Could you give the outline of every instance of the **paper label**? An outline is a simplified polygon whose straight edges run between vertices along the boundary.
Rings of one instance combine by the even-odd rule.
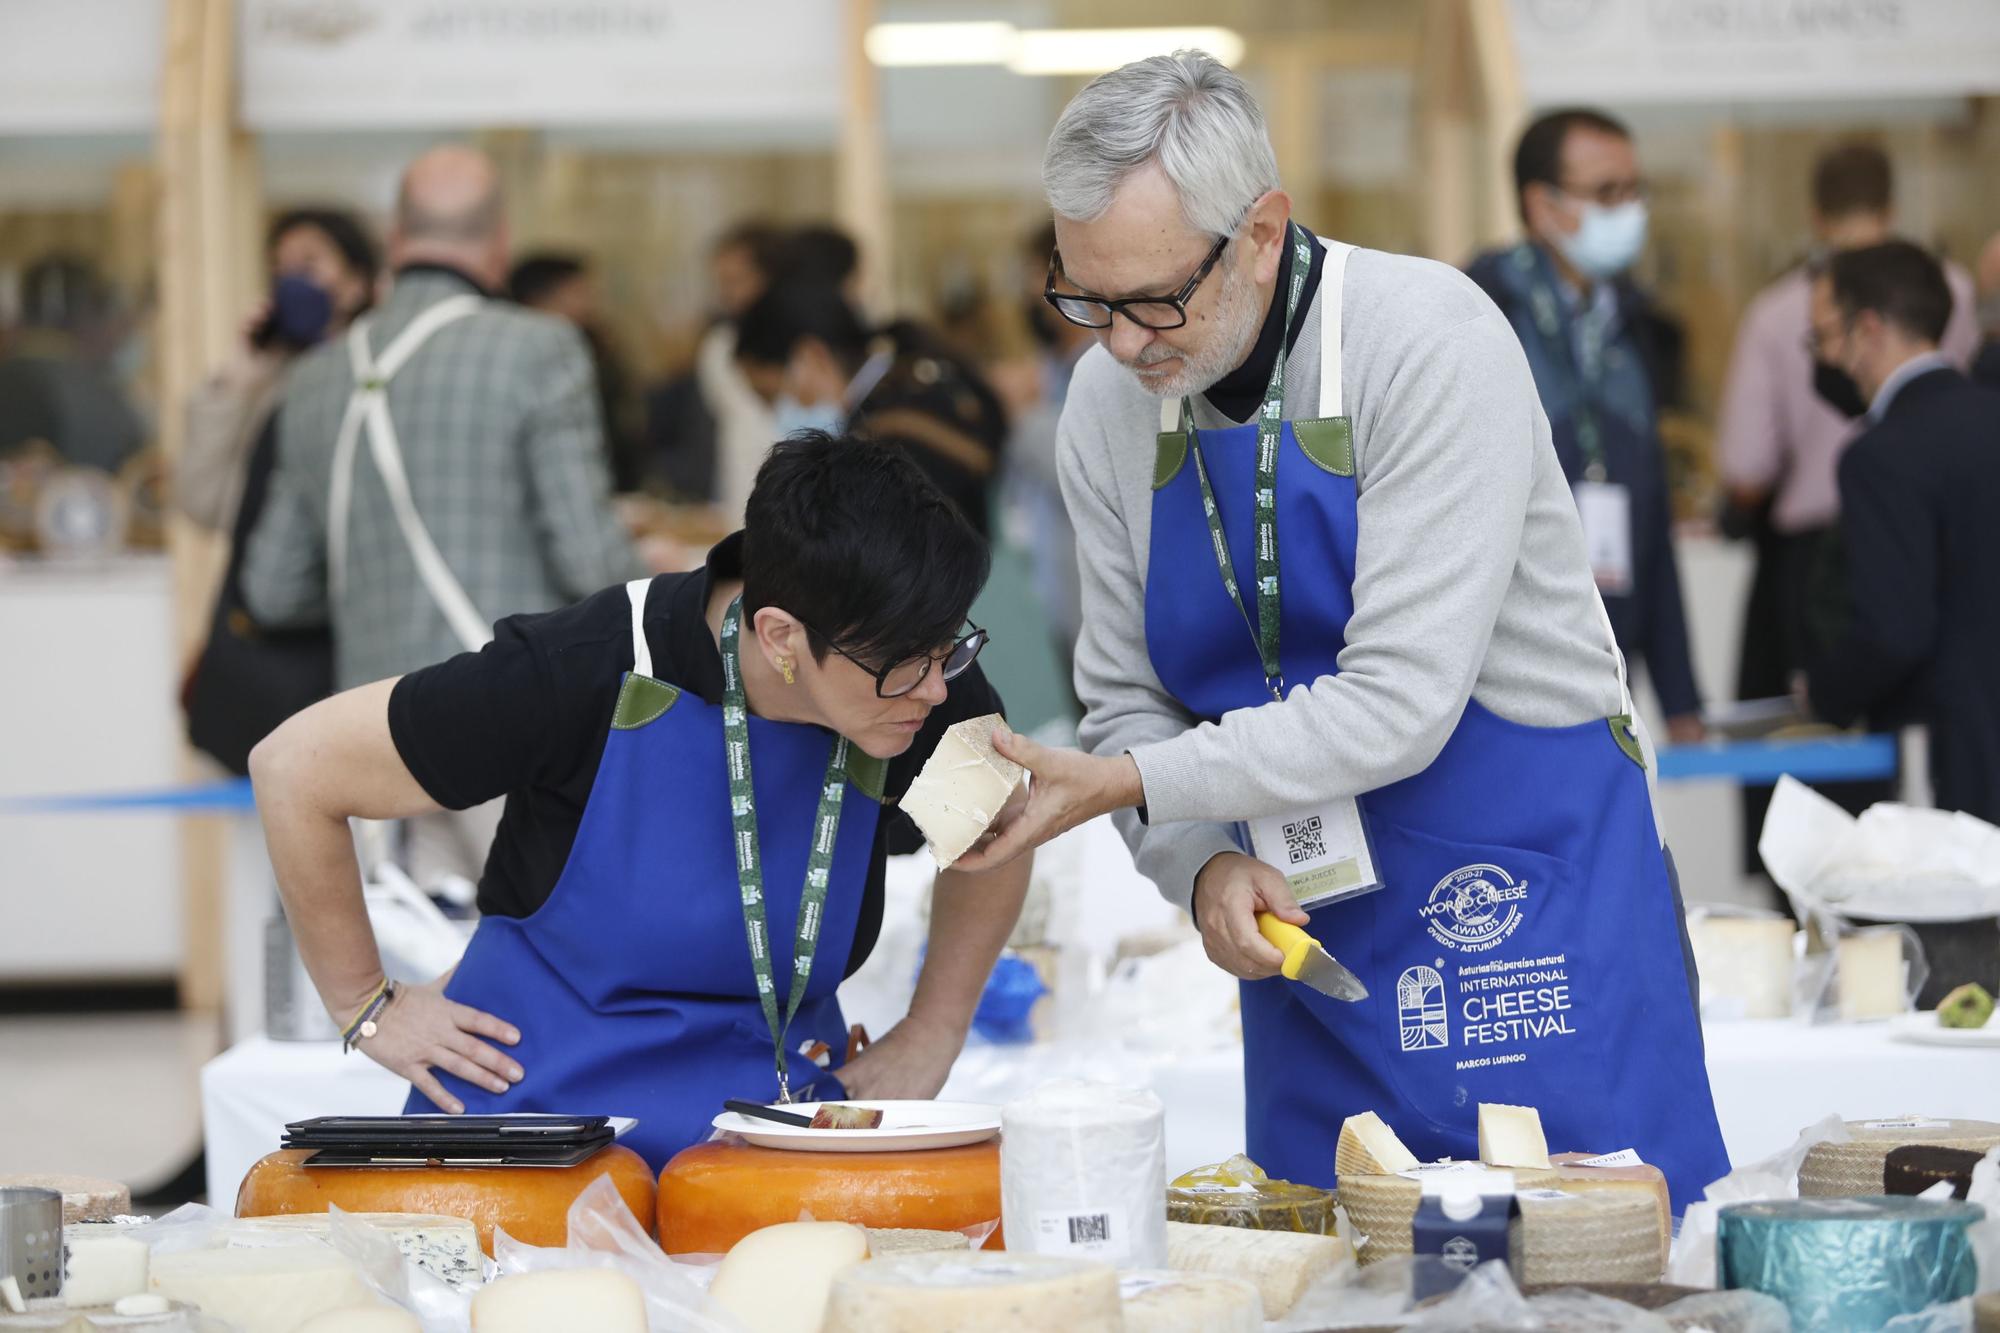
[[[1949,1121],[1921,1118],[1894,1119],[1864,1122],[1863,1128],[1870,1130],[1903,1130],[1949,1128]]]
[[[1207,1194],[1254,1195],[1259,1191],[1255,1184],[1247,1182],[1235,1184],[1226,1184],[1218,1182],[1205,1182],[1192,1185],[1175,1187],[1184,1191]]]
[[[1350,898],[1381,887],[1358,802],[1349,798],[1315,809],[1247,821],[1252,854],[1284,875],[1300,907],[1310,908]]]
[[[1426,1163],[1395,1173],[1405,1178],[1419,1180],[1430,1176],[1481,1172],[1488,1169],[1483,1163],[1476,1161],[1443,1161],[1432,1163]]]
[[[1635,1167],[1645,1165],[1639,1154],[1633,1149],[1627,1149],[1616,1152],[1566,1164],[1576,1166],[1595,1168]]]
[[[1432,1164],[1397,1173],[1420,1184],[1424,1196],[1467,1193],[1483,1195],[1503,1195],[1514,1193],[1514,1174],[1509,1170],[1492,1168],[1478,1162],[1453,1162]]]
[[[1032,1248],[1034,1252],[1049,1255],[1086,1257],[1116,1264],[1129,1256],[1130,1240],[1122,1208],[1086,1207],[1041,1211],[1038,1216]]]
[[[1588,562],[1599,590],[1607,595],[1623,595],[1631,592],[1633,580],[1632,514],[1630,492],[1624,485],[1580,480],[1573,488],[1585,539]]]

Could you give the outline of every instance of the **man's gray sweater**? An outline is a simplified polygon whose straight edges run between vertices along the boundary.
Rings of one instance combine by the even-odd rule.
[[[1129,810],[1116,818],[1140,868],[1169,900],[1188,908],[1195,875],[1216,853],[1237,849],[1232,824],[1366,793],[1425,770],[1449,738],[1470,698],[1506,720],[1533,726],[1566,727],[1624,712],[1617,665],[1587,561],[1580,524],[1525,357],[1509,324],[1484,294],[1454,268],[1419,258],[1362,250],[1350,255],[1343,282],[1342,401],[1354,428],[1359,531],[1352,615],[1336,674],[1293,686],[1287,698],[1198,723],[1160,684],[1147,655],[1144,613],[1159,402],[1100,347],[1079,362],[1058,429],[1062,490],[1077,533],[1084,623],[1076,654],[1076,687],[1087,709],[1079,738],[1091,753],[1131,753],[1143,777],[1148,823]],[[1285,361],[1285,418],[1317,414],[1321,303],[1318,297]],[[1234,426],[1197,398],[1197,427]],[[1249,467],[1249,459],[1210,459],[1210,467]],[[1286,578],[1311,577],[1288,564]]]

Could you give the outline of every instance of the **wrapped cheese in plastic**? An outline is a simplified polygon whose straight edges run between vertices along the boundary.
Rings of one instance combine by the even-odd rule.
[[[1174,1179],[1167,1192],[1168,1220],[1188,1223],[1307,1234],[1326,1234],[1331,1231],[1334,1197],[1332,1191],[1271,1178],[1251,1159],[1240,1153],[1225,1162],[1196,1169]]]

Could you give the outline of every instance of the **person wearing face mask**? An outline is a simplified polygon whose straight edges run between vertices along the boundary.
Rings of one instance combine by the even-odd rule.
[[[1028,863],[982,873],[941,871],[932,890],[928,946],[906,1018],[858,1050],[834,992],[869,955],[883,928],[887,856],[919,850],[924,840],[896,805],[953,723],[1005,710],[976,661],[987,635],[966,617],[989,572],[986,545],[902,453],[849,437],[803,434],[777,444],[758,473],[743,529],[711,549],[703,569],[617,585],[560,610],[504,619],[486,648],[338,695],[290,720],[256,750],[251,766],[268,847],[300,953],[326,1006],[364,1055],[412,1081],[409,1112],[556,1112],[636,1117],[627,1142],[657,1171],[680,1149],[706,1138],[724,1099],[932,1098],[943,1085],[1027,891]],[[385,987],[346,822],[470,806],[505,796],[505,814],[479,884],[480,923],[459,965],[431,984]]]
[[[1644,664],[1674,742],[1701,740],[1703,729],[1672,535],[1672,511],[1658,414],[1675,394],[1674,350],[1650,301],[1626,276],[1645,246],[1648,218],[1645,186],[1632,136],[1622,124],[1594,110],[1572,109],[1545,114],[1523,132],[1513,161],[1518,204],[1527,237],[1521,244],[1480,255],[1467,269],[1507,316],[1524,346],[1583,525],[1594,574],[1624,654]]]
[[[1837,471],[1841,509],[1837,558],[1827,561],[1809,633],[1806,692],[1815,714],[1836,724],[1890,727],[1916,721],[1929,728],[1930,775],[1936,806],[2000,823],[2000,599],[2000,526],[2000,395],[1972,384],[1940,346],[1954,301],[1939,262],[1917,245],[1896,241],[1833,255],[1813,282],[1810,345],[1820,383],[1839,401],[1862,406],[1860,432],[1843,454]]]
[[[173,468],[173,500],[182,513],[203,527],[225,533],[235,527],[253,471],[267,478],[275,446],[274,420],[284,373],[299,354],[340,333],[373,303],[380,265],[377,248],[359,221],[348,212],[330,208],[301,208],[284,212],[272,222],[265,237],[270,292],[244,320],[241,340],[227,361],[190,394],[183,445]]]
[[[984,871],[1096,815],[1111,812],[1141,871],[1192,917],[1212,961],[1242,979],[1247,1153],[1275,1177],[1333,1186],[1332,1144],[1348,1114],[1375,1110],[1421,1159],[1475,1156],[1477,1102],[1539,1106],[1551,1141],[1620,1143],[1665,1171],[1678,1210],[1728,1168],[1706,1078],[1679,899],[1650,799],[1651,755],[1590,568],[1575,505],[1515,329],[1476,284],[1450,266],[1320,239],[1293,219],[1261,112],[1242,80],[1204,52],[1143,59],[1092,81],[1069,103],[1050,136],[1042,173],[1057,232],[1044,290],[1055,311],[1099,340],[1077,365],[1059,428],[1062,487],[1078,536],[1083,628],[1075,659],[1084,753],[1000,733],[995,745],[1035,774],[1029,798],[963,866]],[[1367,994],[1338,1000],[1281,977],[1271,918],[1303,928],[1359,977]]]
[[[868,328],[840,286],[803,279],[775,284],[743,317],[738,327],[737,358],[751,384],[772,404],[775,429],[780,438],[803,430],[842,431],[903,448],[943,493],[952,499],[982,538],[989,533],[990,488],[1005,442],[1006,418],[997,395],[967,363],[917,324],[901,320],[879,331]]]

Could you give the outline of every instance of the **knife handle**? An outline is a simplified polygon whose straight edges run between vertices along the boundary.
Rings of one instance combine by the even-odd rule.
[[[1286,978],[1296,980],[1309,953],[1316,943],[1306,931],[1268,912],[1259,912],[1256,918],[1260,934],[1285,955],[1281,970]]]

